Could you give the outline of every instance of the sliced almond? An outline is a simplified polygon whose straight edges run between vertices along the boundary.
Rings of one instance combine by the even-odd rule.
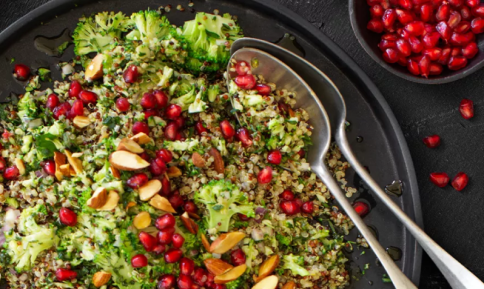
[[[220,153],[217,149],[212,147],[210,149],[208,153],[214,158],[214,167],[218,174],[224,173],[225,169],[225,167],[223,159]]]
[[[107,190],[106,189],[102,187],[98,187],[94,192],[90,199],[87,201],[87,205],[92,208],[97,209],[102,207],[106,204],[108,196],[107,194]]]
[[[77,116],[73,119],[73,123],[76,128],[81,129],[86,127],[90,125],[91,123],[89,117],[85,116]]]
[[[296,285],[294,281],[290,281],[286,283],[282,288],[283,289],[296,289]]]
[[[139,133],[131,137],[130,139],[141,145],[146,144],[151,142],[152,140],[148,135],[142,132]]]
[[[176,213],[176,211],[175,210],[167,199],[159,195],[155,195],[150,201],[150,205],[154,207],[163,211],[172,213]]]
[[[15,160],[15,164],[18,170],[20,175],[24,175],[26,173],[26,169],[24,163],[21,159],[16,158]]]
[[[187,214],[193,219],[200,220],[201,218],[198,214],[190,212]]]
[[[147,212],[141,212],[135,216],[133,220],[133,225],[138,229],[144,229],[148,227],[151,223],[151,217],[149,213]]]
[[[187,212],[185,212],[185,213],[181,215],[181,218],[182,222],[189,232],[193,234],[197,234],[198,232],[198,226],[189,216]]]
[[[65,165],[61,165],[59,169],[62,174],[62,175],[66,176],[70,176],[70,165],[68,164],[63,164]]]
[[[231,233],[226,233],[222,234],[212,243],[210,248],[212,253],[223,254],[225,253],[234,247],[241,241],[246,237],[246,234],[241,232],[229,232]]]
[[[178,177],[182,175],[182,171],[177,167],[176,166],[172,166],[168,168],[167,173],[168,177],[171,178]]]
[[[194,152],[192,155],[192,161],[195,166],[199,168],[204,168],[206,164],[206,162],[204,158],[198,152]]]
[[[273,255],[264,261],[259,268],[258,277],[254,278],[254,280],[256,283],[260,281],[266,277],[272,274],[279,264],[280,261],[280,257],[276,254],[277,255]]]
[[[65,164],[66,162],[66,156],[63,154],[59,152],[54,152],[55,171],[55,175],[58,181],[61,181],[63,178],[63,174],[60,170],[60,166]]]
[[[202,244],[206,250],[206,251],[210,253],[211,252],[210,249],[210,244],[208,240],[205,235],[205,234],[202,233],[201,236]]]
[[[219,284],[225,284],[229,282],[233,281],[237,279],[242,275],[244,274],[247,268],[246,264],[243,264],[236,267],[221,275],[217,276],[215,276],[214,281],[214,283]]]
[[[96,210],[99,210],[104,211],[108,211],[112,210],[116,208],[120,198],[118,193],[115,191],[109,191],[109,194],[108,194],[106,203],[101,207]]]
[[[278,277],[274,275],[267,277],[262,280],[252,287],[252,289],[273,289],[277,288],[278,282]]]
[[[102,271],[98,271],[100,272],[96,272],[93,276],[93,285],[97,287],[100,287],[108,283],[111,277],[111,273],[106,272]]]
[[[75,171],[72,167],[71,165],[69,168],[69,172],[70,176],[76,176],[77,175]]]
[[[76,153],[72,153],[72,157],[76,158],[80,158],[83,154],[82,152],[74,152]]]
[[[130,201],[126,206],[126,211],[127,211],[132,207],[136,206],[136,202]]]
[[[162,182],[156,179],[154,179],[149,181],[142,186],[138,189],[140,199],[143,201],[147,201],[149,200],[161,190],[162,186]]]
[[[144,152],[144,149],[140,147],[140,145],[136,142],[134,140],[127,138],[123,138],[120,142],[117,148],[117,150],[122,150],[131,152],[137,154]]]
[[[220,259],[216,258],[211,258],[204,260],[204,264],[209,272],[216,276],[221,275],[227,272],[233,268],[234,267],[230,264]]]
[[[102,77],[103,75],[103,61],[104,59],[103,54],[97,54],[91,61],[89,65],[87,67],[85,73],[85,78],[87,81],[91,81]]]
[[[77,158],[73,157],[71,152],[68,150],[64,150],[65,155],[66,153],[67,159],[70,165],[74,170],[76,174],[80,174],[83,172],[82,161]]]
[[[121,175],[119,171],[119,170],[112,166],[109,167],[109,168],[114,178],[118,178],[119,179]]]
[[[136,154],[126,151],[117,151],[110,154],[109,160],[112,166],[120,170],[130,171],[139,170],[148,167],[150,164],[146,161]]]

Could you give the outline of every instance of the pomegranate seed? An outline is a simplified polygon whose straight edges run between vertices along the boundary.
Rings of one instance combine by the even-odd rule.
[[[474,110],[473,101],[468,99],[463,99],[460,104],[459,109],[460,112],[463,118],[468,119],[472,118],[474,115]]]
[[[173,247],[177,248],[181,248],[183,245],[185,240],[184,237],[177,233],[176,233],[172,235],[172,243]]]
[[[170,182],[167,176],[166,176],[161,180],[162,182],[162,189],[161,191],[162,195],[166,197],[170,195],[171,191],[171,187]]]
[[[412,51],[411,52],[411,47],[408,41],[402,38],[398,40],[397,39],[396,44],[397,48],[401,55],[405,56],[405,57],[410,55]]]
[[[195,264],[194,261],[185,257],[183,257],[180,261],[180,273],[186,275],[190,276],[194,271]]]
[[[423,52],[423,55],[428,56],[431,61],[436,61],[440,58],[442,53],[442,49],[436,47],[434,48],[425,49]]]
[[[465,57],[461,56],[454,56],[452,57],[451,57],[448,64],[448,68],[451,70],[458,70],[466,66],[467,64],[467,60]]]
[[[202,268],[197,268],[194,271],[194,273],[193,278],[195,283],[201,286],[204,286],[208,278],[208,272]]]
[[[172,227],[168,228],[167,228],[160,230],[157,234],[157,238],[159,243],[165,245],[171,244],[172,240],[172,237],[175,231],[176,230]]]
[[[256,84],[256,80],[254,76],[252,74],[249,74],[245,75],[240,75],[235,78],[234,81],[238,87],[245,90],[249,90],[254,88]]]
[[[450,179],[447,173],[441,173],[435,172],[437,173],[431,173],[430,176],[430,181],[436,185],[437,186],[441,188],[445,187],[449,183]]]
[[[56,279],[61,282],[63,281],[76,279],[77,277],[77,272],[74,271],[69,269],[62,268],[58,268],[56,271],[55,276],[56,274]]]
[[[470,59],[474,57],[479,51],[479,49],[476,43],[474,42],[472,42],[463,48],[462,49],[462,54],[465,58]]]
[[[67,226],[75,226],[77,223],[77,214],[73,211],[67,208],[61,208],[59,212],[59,218],[61,223]]]
[[[271,182],[272,178],[272,168],[269,166],[267,166],[258,173],[258,177],[257,177],[259,185],[260,184],[266,184]]]
[[[386,9],[382,17],[382,21],[385,28],[390,31],[393,31],[393,26],[397,18],[397,15],[394,9]]]
[[[463,172],[459,172],[454,178],[451,183],[451,184],[455,190],[460,191],[461,191],[467,186],[469,179],[467,175]]]
[[[149,179],[148,180],[148,176],[144,173],[137,173],[127,180],[127,185],[132,188],[135,189],[140,187],[147,183]]]
[[[158,116],[158,110],[154,109],[148,109],[143,112],[144,114],[145,121],[146,120],[150,119],[148,118],[154,116]]]
[[[467,32],[471,29],[471,23],[467,21],[461,21],[454,30],[454,32],[461,34],[463,34]]]
[[[419,67],[417,62],[410,59],[409,59],[407,64],[407,68],[412,74],[416,75],[420,75],[420,72]]]
[[[251,218],[246,215],[242,214],[239,213],[238,216],[241,221],[249,221]]]
[[[471,9],[469,7],[463,6],[460,11],[461,16],[463,20],[471,21],[469,20],[471,20],[473,16],[472,15]]]
[[[408,30],[402,29],[400,27],[399,31],[398,35],[399,34],[401,38],[403,38],[407,40],[413,35],[407,31]]]
[[[240,249],[233,250],[230,254],[231,258],[231,262],[233,266],[238,266],[246,263],[246,256],[243,250],[239,248]]]
[[[154,248],[157,244],[157,239],[151,235],[146,232],[141,232],[138,237],[141,243],[146,251],[149,252],[153,251]]]
[[[412,0],[413,4],[416,5],[420,5],[430,2],[430,0]]]
[[[398,51],[397,50],[392,48],[389,48],[385,50],[383,54],[383,58],[386,62],[391,63],[396,63],[399,59]]]
[[[469,32],[464,34],[453,33],[451,37],[450,42],[452,45],[459,46],[465,46],[469,43],[475,40],[475,35],[471,32]]]
[[[296,201],[297,200],[293,200],[291,201],[284,201],[280,203],[280,207],[283,213],[284,213],[289,216],[291,216],[296,214],[300,212],[300,207]]]
[[[169,163],[171,162],[173,157],[172,152],[164,148],[162,149],[161,149],[156,152],[156,156],[162,159],[165,163]]]
[[[9,180],[13,180],[17,179],[20,174],[20,173],[17,167],[15,166],[13,166],[6,169],[3,175],[5,179]]]
[[[270,86],[266,84],[257,84],[255,87],[255,88],[258,92],[261,95],[266,96],[270,94],[272,90]]]
[[[450,8],[448,4],[444,3],[438,9],[435,15],[436,20],[439,21],[447,21],[450,15]]]
[[[424,23],[421,21],[414,21],[410,23],[409,23],[405,26],[405,30],[414,36],[419,36],[423,34],[425,27],[424,28]]]
[[[82,102],[86,104],[91,103],[96,103],[97,101],[97,94],[93,92],[84,90],[81,90],[79,94],[79,98],[83,101]]]
[[[251,68],[249,64],[245,61],[238,61],[235,66],[236,72],[237,74],[242,76],[247,74],[250,70]]]
[[[466,0],[465,3],[468,7],[472,8],[478,6],[480,4],[480,0]]]
[[[177,284],[179,289],[191,289],[193,285],[193,281],[188,275],[180,274],[178,277]]]
[[[451,28],[455,28],[461,22],[462,18],[459,12],[455,11],[453,12],[452,12],[449,18],[448,23]]]
[[[178,192],[179,191],[175,191],[168,199],[170,203],[174,209],[177,209],[183,206],[184,205],[184,201],[183,199]]]
[[[240,128],[239,130],[238,128],[236,135],[237,139],[241,142],[244,147],[248,147],[252,146],[253,142],[252,137],[248,129],[246,128]]]
[[[373,19],[374,18],[381,18],[383,16],[384,10],[382,6],[378,4],[373,6],[370,9],[370,13]]]
[[[226,285],[224,284],[215,284],[210,288],[217,289],[226,289]]]
[[[143,159],[147,161],[151,160],[150,159],[150,156],[145,152],[141,153],[138,155]]]
[[[423,141],[426,146],[430,148],[434,148],[439,146],[440,144],[440,137],[437,135],[430,135],[432,136],[428,136],[424,138],[423,137]]]
[[[175,119],[180,116],[182,112],[182,108],[180,106],[175,104],[172,104],[167,107],[165,114],[168,119]]]
[[[66,115],[71,109],[71,107],[69,103],[67,102],[65,102],[61,104],[54,108],[53,112],[53,116],[55,120],[57,120],[62,116],[66,116]]]
[[[162,244],[157,244],[153,249],[153,253],[157,254],[155,255],[160,255],[165,252],[166,248],[166,246]]]
[[[174,228],[176,224],[176,220],[174,216],[171,214],[165,214],[165,215],[158,217],[155,222],[155,225],[157,229],[161,230],[169,228]]]
[[[445,47],[442,51],[440,58],[437,61],[438,63],[443,65],[447,65],[450,58],[451,52],[452,49],[449,47]]]
[[[196,205],[193,201],[187,201],[183,206],[185,211],[192,214],[196,214],[198,213],[198,209]]]
[[[397,17],[400,23],[404,25],[413,21],[414,21],[414,19],[411,13],[405,10],[399,9],[394,10],[396,11]]]
[[[6,163],[4,159],[0,157],[0,172],[3,172],[4,171],[6,167]]]
[[[155,96],[151,93],[144,93],[142,98],[141,99],[140,104],[143,108],[148,109],[152,109],[156,107],[157,106],[157,102]]]
[[[299,158],[304,158],[305,156],[305,152],[302,148],[297,154],[301,157]]]
[[[208,131],[204,126],[202,122],[199,121],[195,124],[195,128],[198,134],[201,135],[204,133],[207,133]]]
[[[138,121],[134,123],[132,129],[132,133],[135,135],[142,132],[148,135],[149,135],[150,131],[150,130],[147,124],[143,122]]]
[[[124,112],[129,110],[130,108],[130,104],[127,99],[123,97],[119,97],[116,101],[115,103],[117,108],[120,112]]]
[[[484,19],[477,17],[472,20],[471,25],[472,32],[476,34],[479,34],[484,32]]]
[[[165,128],[164,130],[164,134],[167,139],[172,141],[176,140],[178,131],[178,125],[174,122],[169,122]]]
[[[384,51],[389,48],[396,48],[396,41],[390,40],[382,40],[378,45],[381,50]]]
[[[420,7],[420,16],[421,20],[425,22],[429,22],[432,20],[433,16],[433,6],[430,4],[425,4]]]
[[[394,33],[387,33],[383,35],[382,35],[381,39],[384,40],[394,41],[398,40],[398,35]]]
[[[160,108],[165,108],[168,104],[168,99],[169,101],[167,94],[160,90],[155,90],[153,93],[154,96],[156,100],[159,109]]]
[[[179,261],[183,255],[183,252],[178,248],[171,248],[165,253],[164,258],[166,263],[175,263]]]
[[[55,162],[52,160],[46,160],[43,166],[44,171],[49,175],[55,175]]]
[[[295,197],[293,192],[289,190],[285,190],[279,197],[282,199],[287,200],[285,201],[290,201],[294,200]]]
[[[14,72],[13,70],[14,76],[15,78],[22,81],[27,80],[30,75],[30,68],[27,66],[23,64],[16,64],[14,67]]]
[[[440,34],[437,32],[430,32],[423,36],[422,41],[425,47],[428,48],[432,48],[436,46],[440,38]]]
[[[139,74],[138,69],[139,68],[135,65],[130,65],[123,73],[123,78],[126,84],[127,83],[134,83],[138,81]]]
[[[159,280],[157,284],[157,289],[173,289],[175,285],[176,279],[175,275],[167,274],[165,275],[163,275]]]
[[[82,89],[81,84],[76,80],[75,80],[71,82],[69,89],[69,96],[72,97],[78,97]]]
[[[354,201],[353,207],[358,215],[361,217],[363,217],[369,213],[370,209],[368,204],[364,202],[360,201],[356,201],[355,203]]]
[[[153,159],[150,164],[149,169],[152,174],[156,176],[158,176],[166,172],[166,165],[164,166],[159,166],[158,162],[156,160],[158,159]],[[163,163],[164,165],[164,162]]]
[[[436,29],[442,38],[442,39],[446,40],[446,41],[450,39],[452,35],[452,30],[449,26],[445,21],[441,21],[436,25]],[[437,42],[435,42],[434,47],[436,43]],[[433,39],[428,39],[431,40]],[[438,42],[438,39],[437,40]]]
[[[133,256],[131,259],[131,264],[133,268],[137,268],[146,267],[148,264],[148,260],[146,256],[142,254],[140,254]]]
[[[423,47],[423,45],[417,37],[413,36],[409,37],[408,41],[410,45],[411,51],[414,53],[419,53],[422,51]]]
[[[272,150],[274,151],[270,151],[267,157],[267,160],[269,163],[277,165],[281,163],[282,157],[282,155],[280,151],[278,150]]]
[[[429,74],[430,66],[430,60],[429,56],[425,55],[424,55],[420,61],[419,64],[419,68],[422,76],[426,77],[427,78]]]
[[[383,22],[380,20],[376,19],[372,19],[368,22],[367,27],[367,29],[373,32],[378,33],[382,33],[384,28],[383,26]]]
[[[52,111],[59,103],[59,99],[57,95],[53,93],[49,95],[46,102],[46,106],[48,109]]]
[[[451,56],[460,56],[462,52],[462,49],[457,48],[459,47],[455,47],[453,48],[452,48],[451,52]]]
[[[68,118],[69,118],[73,119],[76,116],[83,116],[84,112],[84,108],[83,101],[79,100],[75,100],[72,106],[69,115],[68,113]]]
[[[183,127],[185,124],[185,119],[181,116],[179,117],[178,117],[172,120],[177,124],[177,125],[179,129]]]
[[[227,120],[223,120],[220,124],[220,128],[222,132],[223,137],[226,139],[231,139],[235,134],[235,130],[231,123]]]
[[[301,207],[301,211],[304,213],[308,214],[312,214],[314,211],[314,205],[312,201],[306,201],[308,202],[304,202]]]
[[[430,66],[429,75],[439,75],[441,74],[443,70],[443,66],[441,64],[437,63],[431,63]]]
[[[476,17],[484,17],[484,3],[481,3],[477,6],[473,7],[471,11],[472,15],[474,15]]]

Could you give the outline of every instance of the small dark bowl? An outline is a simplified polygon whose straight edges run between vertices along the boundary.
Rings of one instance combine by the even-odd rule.
[[[396,75],[407,80],[424,84],[439,84],[448,83],[465,77],[476,71],[484,66],[484,38],[483,34],[477,35],[476,40],[480,51],[475,57],[469,60],[467,66],[460,70],[454,71],[444,68],[442,75],[431,75],[428,79],[420,76],[416,76],[410,73],[407,68],[402,66],[397,63],[393,64],[389,64],[383,60],[382,53],[378,46],[381,39],[381,34],[373,32],[367,29],[367,24],[371,18],[368,5],[366,0],[349,0],[349,11],[351,24],[354,32],[358,40],[366,52],[378,63],[387,70]]]

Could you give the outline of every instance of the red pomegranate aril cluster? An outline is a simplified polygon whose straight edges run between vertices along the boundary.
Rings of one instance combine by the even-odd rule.
[[[432,183],[441,188],[447,186],[450,180],[450,179],[447,173],[443,172],[435,172],[430,174],[430,178],[429,178]],[[469,181],[469,177],[463,172],[459,172],[453,179],[451,183],[452,187],[456,190],[458,191],[462,191],[467,185]]]
[[[476,41],[476,34],[484,33],[484,4],[476,0],[453,0],[443,1],[437,0],[433,1],[429,0],[368,0],[367,2],[370,7],[371,19],[366,28],[376,33],[384,33],[378,46],[382,51],[383,59],[389,63],[398,63],[408,69],[411,74],[426,77],[433,75],[440,75],[446,66],[449,70],[458,70],[464,68],[470,59],[474,58],[479,51]]]
[[[145,250],[148,252],[152,252],[157,244],[157,239],[153,236],[149,234],[146,232],[141,232],[138,237]]]

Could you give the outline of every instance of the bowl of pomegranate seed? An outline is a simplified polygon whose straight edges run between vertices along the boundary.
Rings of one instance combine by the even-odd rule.
[[[398,76],[411,81],[427,84],[439,84],[454,81],[464,77],[481,68],[484,64],[484,53],[480,53],[480,48],[483,44],[484,20],[484,4],[477,0],[373,0],[361,1],[349,0],[349,7],[351,24],[358,40],[368,54],[384,68]]]

